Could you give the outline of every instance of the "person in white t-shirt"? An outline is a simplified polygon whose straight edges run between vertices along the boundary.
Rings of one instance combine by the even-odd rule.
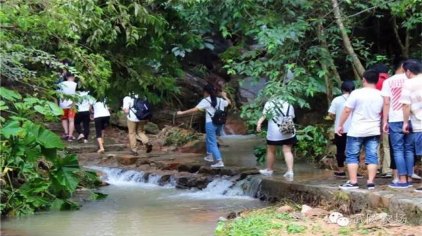
[[[96,132],[96,136],[99,147],[98,153],[102,154],[105,152],[104,145],[104,130],[109,126],[110,120],[110,113],[104,99],[103,101],[96,101],[93,106],[94,118],[95,128]]]
[[[79,89],[81,90],[77,92],[78,99],[77,108],[78,110],[75,119],[75,128],[77,132],[79,135],[77,139],[78,141],[83,140],[84,143],[88,143],[88,140],[90,128],[89,126],[90,122],[90,116],[92,108],[93,103],[94,105],[95,99],[91,96],[89,95],[89,91],[84,91],[83,89]]]
[[[337,130],[339,123],[341,114],[344,109],[345,104],[350,94],[355,88],[353,81],[344,81],[341,86],[342,95],[334,98],[330,106],[328,111],[329,115],[335,117],[334,130]],[[346,158],[345,153],[347,135],[350,125],[351,119],[350,117],[345,121],[343,133],[341,136],[335,134],[335,139],[334,139],[337,151],[336,156],[338,167],[338,171],[334,172],[334,175],[338,177],[346,177],[346,174],[344,170],[344,163]]]
[[[127,122],[129,142],[131,151],[133,155],[138,155],[138,149],[137,140],[140,140],[144,144],[146,148],[146,152],[148,153],[152,151],[152,146],[149,142],[149,138],[145,133],[144,125],[149,121],[145,120],[140,120],[136,117],[133,106],[135,102],[139,95],[133,95],[124,97],[122,110],[127,114]]]
[[[295,132],[287,134],[280,132],[279,126],[284,118],[284,117],[288,117],[295,118],[295,114],[293,106],[287,102],[279,98],[273,98],[266,102],[262,113],[262,117],[258,120],[257,125],[257,132],[261,132],[262,128],[262,123],[268,118],[268,124],[267,135],[266,139],[267,141],[266,164],[267,168],[259,171],[262,175],[271,176],[273,173],[277,146],[281,146],[286,163],[287,167],[287,172],[283,175],[290,180],[293,180],[294,174],[293,170],[294,158],[292,151],[293,145],[297,143],[296,133]]]
[[[217,137],[216,133],[219,126],[213,123],[212,119],[217,109],[224,110],[230,103],[226,93],[222,92],[221,94],[223,98],[216,97],[216,92],[214,88],[210,83],[204,87],[204,97],[199,103],[196,107],[185,111],[179,111],[175,114],[179,115],[183,115],[193,113],[199,111],[205,111],[206,125],[206,141],[207,151],[213,155],[211,156],[206,156],[204,159],[209,162],[213,162],[215,157],[216,163],[211,165],[212,168],[219,168],[224,167],[224,165],[221,154],[217,144]]]
[[[68,141],[72,141],[76,138],[73,136],[74,128],[74,122],[76,111],[74,106],[74,102],[70,99],[66,98],[62,98],[59,103],[59,107],[63,109],[63,114],[61,118],[61,122],[64,130],[64,134],[62,136],[63,139],[67,139]],[[76,95],[76,89],[77,85],[74,75],[69,72],[67,72],[65,76],[67,81],[60,82],[58,85],[59,89],[59,93],[66,95]]]
[[[367,70],[363,75],[363,87],[352,92],[347,100],[336,131],[337,135],[342,136],[344,132],[344,125],[349,116],[352,116],[349,130],[347,133],[346,156],[346,160],[349,176],[349,180],[345,184],[338,186],[342,189],[355,189],[359,188],[357,177],[360,153],[362,146],[365,146],[365,162],[367,166],[368,173],[367,188],[371,190],[375,188],[374,180],[377,172],[378,160],[377,152],[379,144],[381,132],[381,114],[383,106],[383,98],[380,91],[375,88],[378,81],[378,72],[374,70]]]

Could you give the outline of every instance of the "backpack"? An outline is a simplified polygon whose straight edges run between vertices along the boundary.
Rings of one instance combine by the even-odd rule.
[[[220,102],[217,107],[214,107],[215,111],[214,116],[210,115],[212,114],[208,112],[208,113],[211,117],[212,121],[214,125],[224,125],[226,122],[228,113],[224,110],[222,110],[220,109],[221,99]],[[212,104],[211,102],[207,100],[210,104]]]
[[[134,113],[138,120],[148,120],[152,118],[151,106],[150,106],[149,102],[143,99],[138,98],[134,98],[133,106],[131,108],[132,112]]]
[[[286,135],[290,135],[295,133],[295,125],[293,121],[293,117],[289,115],[290,108],[290,104],[289,103],[287,111],[286,116],[282,111],[278,106],[278,105],[274,103],[275,106],[279,113],[283,116],[280,124],[277,123],[275,119],[273,119],[274,123],[276,123],[278,126],[281,133]]]

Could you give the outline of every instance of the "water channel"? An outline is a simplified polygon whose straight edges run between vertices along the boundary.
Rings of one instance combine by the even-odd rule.
[[[92,236],[121,235],[164,236],[168,235],[177,236],[207,236],[212,235],[220,216],[226,216],[229,212],[264,206],[266,204],[248,196],[257,185],[252,177],[234,185],[231,179],[225,178],[219,178],[210,183],[207,188],[201,191],[197,190],[179,190],[170,185],[161,187],[154,183],[154,178],[150,177],[148,184],[140,181],[142,173],[136,173],[115,169],[91,167],[95,169],[99,169],[107,174],[110,185],[101,189],[101,192],[108,194],[107,199],[85,203],[80,210],[72,211],[45,212],[17,219],[9,219],[2,222],[3,233],[7,235],[32,236],[68,236],[81,235]],[[222,152],[227,156],[227,165],[235,165],[252,166],[256,165],[252,149],[257,140],[250,137],[233,137],[225,141],[229,148]],[[240,158],[231,158],[235,156]]]

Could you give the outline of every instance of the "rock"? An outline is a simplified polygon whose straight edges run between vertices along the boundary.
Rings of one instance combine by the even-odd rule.
[[[239,114],[237,113],[231,113],[227,118],[226,124],[224,126],[224,130],[226,134],[234,134],[243,135],[247,134],[248,129],[246,124],[244,120],[241,119]]]
[[[131,165],[135,164],[138,159],[138,157],[126,155],[124,156],[118,156],[117,159],[118,163],[125,166]]]
[[[126,114],[125,114],[121,111],[114,113],[111,114],[110,119],[110,123],[116,126],[124,128],[127,128],[127,121]]]
[[[319,208],[313,208],[309,210],[305,213],[303,214],[307,217],[321,217],[325,216],[329,214],[329,212],[323,209]]]
[[[178,170],[180,163],[168,163],[170,164],[166,164],[162,169],[163,170]]]
[[[172,175],[169,174],[165,175],[161,176],[161,177],[158,182],[158,183],[160,186],[164,186],[166,184],[170,181],[171,176]]]
[[[218,221],[223,222],[227,221],[228,219],[224,217],[219,217]]]
[[[312,207],[311,207],[307,205],[302,205],[301,212],[301,213],[305,215],[308,211],[312,210]]]
[[[203,140],[195,140],[190,142],[189,142],[181,147],[177,148],[178,151],[182,153],[204,153],[206,152],[206,148],[205,143]]]
[[[156,124],[152,122],[147,122],[149,123],[145,124],[144,128],[146,133],[149,134],[158,134],[160,131],[160,129],[157,124]]]
[[[237,218],[237,216],[240,214],[236,212],[231,212],[227,215],[227,219],[229,219],[229,220]]]
[[[281,207],[276,210],[278,214],[279,213],[289,213],[294,211],[294,210],[291,206],[287,205],[285,205]]]
[[[262,78],[257,81],[256,80],[255,78],[249,77],[248,78],[244,78],[240,84],[239,82],[239,93],[241,102],[245,104],[252,102],[257,96],[260,91],[264,88],[266,83],[266,79]]]

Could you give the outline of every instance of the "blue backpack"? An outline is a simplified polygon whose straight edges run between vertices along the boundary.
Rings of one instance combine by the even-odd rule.
[[[132,107],[131,108],[131,109],[139,121],[140,120],[149,120],[152,118],[152,114],[151,107],[148,101],[138,98],[134,98],[134,102]]]

